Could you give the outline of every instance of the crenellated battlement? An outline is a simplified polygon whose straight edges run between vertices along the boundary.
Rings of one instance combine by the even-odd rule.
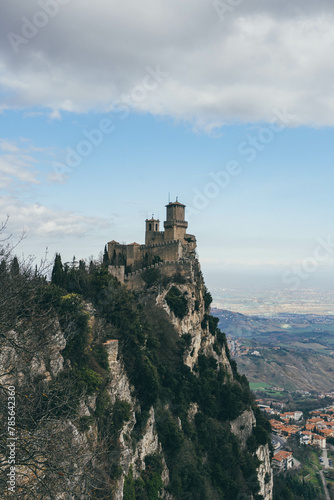
[[[144,248],[142,249],[156,247],[161,247],[167,245],[173,245],[177,243],[178,243],[179,240],[171,240],[173,241],[168,241],[160,243],[153,244],[149,245],[142,245],[140,246]]]
[[[121,244],[114,240],[108,242],[109,271],[118,279],[124,283],[125,277],[135,272],[140,271],[158,263],[159,261],[168,262],[180,262],[185,259],[191,259],[195,256],[196,240],[194,236],[186,234],[186,230],[188,225],[184,218],[185,212],[185,206],[177,201],[167,204],[166,219],[164,223],[164,231],[159,231],[160,223],[159,219],[155,219],[153,215],[151,219],[146,219],[145,244],[139,244],[135,242],[130,244]]]

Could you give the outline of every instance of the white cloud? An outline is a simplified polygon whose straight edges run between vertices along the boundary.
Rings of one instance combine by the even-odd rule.
[[[5,197],[0,200],[0,213],[9,215],[9,230],[15,234],[20,234],[23,230],[31,237],[42,237],[45,242],[52,238],[62,239],[70,236],[79,237],[96,234],[100,230],[109,229],[111,225],[109,220],[96,217],[90,217],[63,210],[56,210],[37,203],[29,204],[25,204],[15,198]]]
[[[15,153],[20,151],[19,150],[18,146],[14,143],[7,140],[1,139],[0,140],[0,149],[5,152]]]
[[[33,169],[36,159],[31,156],[30,152],[41,151],[41,149],[25,143],[25,147],[23,148],[16,143],[9,141],[6,139],[0,139],[0,164],[0,187],[6,187],[17,181],[32,184],[38,184],[37,172]]]
[[[293,2],[286,0],[246,0],[220,19],[210,0],[166,0],[161,2],[126,0],[118,3],[114,0],[80,1],[70,0],[66,5],[60,6],[57,15],[47,18],[47,25],[38,29],[34,36],[18,46],[18,55],[8,39],[0,47],[0,82],[4,90],[2,109],[41,106],[50,109],[50,118],[59,118],[62,110],[79,112],[110,109],[114,100],[135,92],[147,76],[147,65],[155,69],[158,64],[162,71],[170,73],[154,90],[146,92],[146,97],[135,102],[137,110],[190,121],[210,132],[218,126],[233,121],[253,122],[271,119],[273,108],[287,108],[290,113],[296,115],[298,124],[321,126],[334,124],[333,57],[334,33],[333,29],[334,5],[332,1],[297,0]],[[22,35],[23,16],[32,21],[42,2],[13,0],[7,3],[0,21],[2,32]]]

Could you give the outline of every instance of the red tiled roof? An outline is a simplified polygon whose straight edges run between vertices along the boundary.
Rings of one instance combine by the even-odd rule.
[[[275,454],[274,455],[274,459],[280,462],[284,460],[286,460],[291,457],[292,457],[292,452],[288,452],[283,450],[281,450]]]

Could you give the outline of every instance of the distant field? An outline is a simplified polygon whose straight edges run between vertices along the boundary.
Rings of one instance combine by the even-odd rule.
[[[327,347],[321,344],[315,343],[311,343],[295,342],[289,345],[291,345],[292,346],[305,349],[309,349],[317,351],[323,351],[328,349]]]
[[[250,382],[250,389],[255,392],[258,391],[260,391],[262,389],[268,396],[277,397],[279,398],[283,393],[279,391],[273,391],[272,388],[273,386],[263,382],[264,383],[258,382],[260,383],[254,383]]]
[[[272,391],[270,390],[266,390],[267,395],[278,398],[283,395],[283,392]]]
[[[272,386],[266,383],[254,383],[250,382],[250,389],[255,392],[257,391],[261,391],[261,390],[267,394],[267,396],[275,397],[279,399],[283,394],[283,392],[274,391],[272,390]]]
[[[250,383],[250,389],[254,391],[259,390],[261,388],[270,389],[272,386],[266,383]]]

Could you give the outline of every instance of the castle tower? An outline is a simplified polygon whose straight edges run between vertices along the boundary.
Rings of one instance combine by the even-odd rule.
[[[170,202],[166,207],[166,221],[164,222],[165,234],[165,241],[170,241],[179,240],[183,241],[185,236],[188,225],[188,222],[185,221],[185,205],[179,203],[177,199],[175,202]]]
[[[160,234],[159,226],[160,224],[160,220],[158,219],[153,218],[153,215],[151,219],[146,219],[145,244],[145,245],[149,245],[153,243],[154,243],[158,236],[158,232]]]

